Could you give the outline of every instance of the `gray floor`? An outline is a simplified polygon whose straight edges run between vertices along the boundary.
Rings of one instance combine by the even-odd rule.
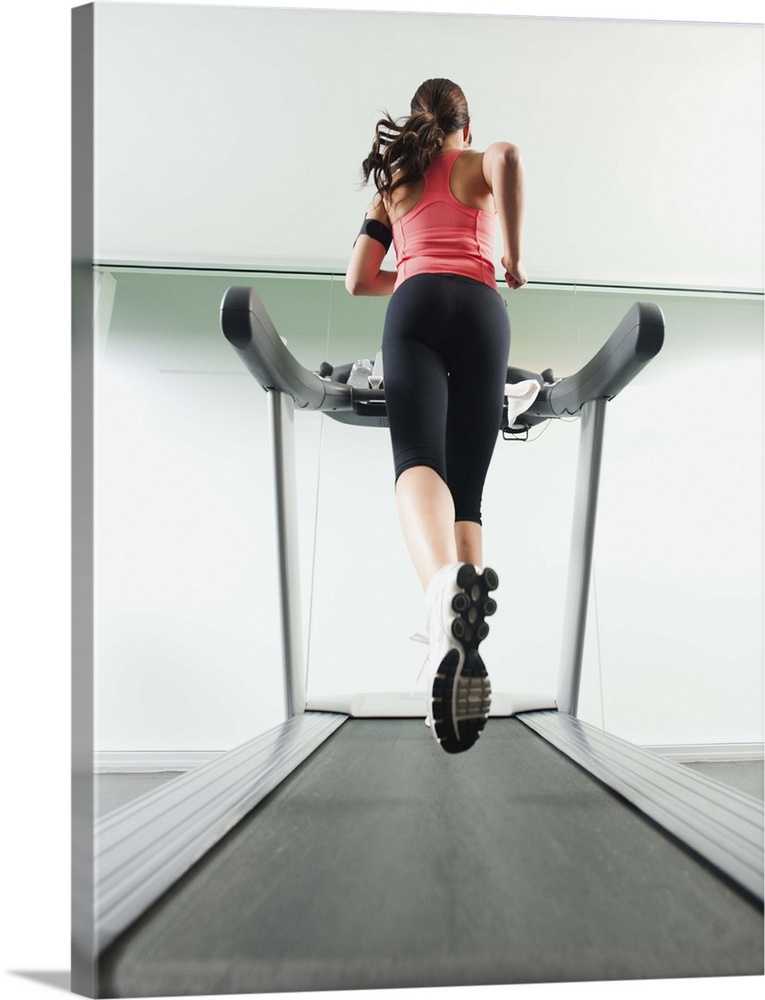
[[[738,761],[690,762],[685,765],[693,770],[762,802],[765,798],[763,786],[764,776],[764,765],[762,760]]]
[[[178,776],[184,772],[166,771],[167,772],[135,773],[105,773],[95,775],[95,814],[98,819],[155,789]]]
[[[132,997],[292,991],[752,975],[763,973],[763,909],[514,719],[489,728],[471,753],[455,757],[443,755],[419,720],[366,720],[349,722],[197,864],[102,957],[101,996]]]
[[[100,818],[180,775],[184,772],[168,771],[147,773],[106,773],[96,775],[96,817]],[[764,765],[762,760],[694,762],[684,765],[760,801],[764,801]]]

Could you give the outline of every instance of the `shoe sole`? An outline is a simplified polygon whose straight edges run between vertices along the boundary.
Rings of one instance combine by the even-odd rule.
[[[451,624],[452,636],[461,649],[451,648],[442,660],[434,678],[432,689],[432,712],[434,733],[442,748],[449,753],[462,753],[474,745],[486,724],[491,704],[491,687],[487,671],[477,648],[490,631],[485,619],[496,611],[496,601],[488,595],[498,588],[499,581],[495,571],[487,567],[480,576],[472,565],[464,564],[458,572],[457,583],[460,589],[452,600],[452,609],[457,613]]]

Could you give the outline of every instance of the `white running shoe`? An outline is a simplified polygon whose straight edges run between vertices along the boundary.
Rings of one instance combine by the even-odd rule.
[[[495,570],[486,567],[480,574],[472,564],[456,563],[442,567],[431,582],[426,593],[426,616],[429,642],[430,696],[426,721],[439,744],[447,753],[458,753],[469,749],[479,737],[489,715],[491,688],[486,669],[478,652],[479,643],[488,635],[489,627],[484,619],[496,612],[496,601],[488,595],[499,586]]]

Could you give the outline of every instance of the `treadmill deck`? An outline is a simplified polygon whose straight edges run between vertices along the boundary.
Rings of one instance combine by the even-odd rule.
[[[348,720],[183,877],[103,954],[99,963],[101,996],[187,995],[748,975],[763,973],[763,917],[761,905],[516,719],[492,720],[470,754],[451,756],[440,751],[421,719]]]

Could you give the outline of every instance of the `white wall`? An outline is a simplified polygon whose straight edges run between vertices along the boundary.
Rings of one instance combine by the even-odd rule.
[[[378,110],[404,115],[412,93],[426,76],[450,76],[463,86],[472,108],[475,146],[506,138],[519,144],[528,168],[528,196],[525,253],[531,278],[722,288],[762,288],[762,137],[763,63],[761,26],[516,17],[289,10],[144,4],[96,3],[96,253],[99,260],[184,263],[342,267],[370,194],[359,188],[358,166],[368,151]]]

